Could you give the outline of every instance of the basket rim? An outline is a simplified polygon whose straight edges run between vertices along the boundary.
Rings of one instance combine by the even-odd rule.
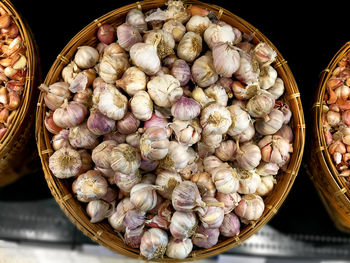
[[[293,117],[295,124],[294,130],[296,131],[294,145],[295,151],[285,174],[288,179],[283,189],[283,193],[273,205],[267,206],[262,217],[255,223],[243,229],[239,237],[231,238],[229,242],[224,241],[210,249],[205,249],[193,251],[188,258],[182,261],[187,261],[216,255],[231,248],[240,244],[255,233],[260,228],[269,221],[278,210],[287,196],[294,182],[301,164],[304,149],[305,137],[305,124],[303,110],[300,98],[300,94],[295,80],[287,63],[274,45],[256,28],[251,25],[243,19],[235,15],[229,11],[219,6],[205,3],[195,0],[184,1],[187,4],[194,4],[203,6],[213,11],[224,19],[232,18],[245,27],[249,33],[253,33],[255,42],[265,41],[277,52],[277,59],[274,67],[286,76],[284,80],[290,89],[286,97],[289,102],[296,109],[296,113]],[[47,167],[47,156],[53,152],[49,143],[46,138],[47,132],[44,127],[42,119],[45,113],[45,106],[43,102],[43,93],[41,92],[39,97],[39,101],[36,114],[36,138],[39,153],[43,167],[45,178],[52,193],[58,203],[67,216],[83,233],[98,243],[116,252],[139,259],[138,250],[122,248],[123,247],[111,249],[111,246],[105,243],[102,237],[109,234],[102,230],[92,233],[86,227],[78,218],[73,218],[73,216],[69,211],[68,203],[73,199],[71,194],[63,195],[60,190],[55,188],[57,183],[63,184],[53,177]],[[69,63],[70,52],[79,41],[79,38],[84,37],[87,29],[91,30],[96,29],[111,15],[116,12],[122,13],[134,8],[145,8],[149,9],[153,6],[159,7],[165,5],[165,0],[146,0],[124,6],[111,11],[90,23],[72,38],[57,57],[44,81],[48,85],[58,80],[51,73],[57,71],[61,65]],[[179,261],[167,258],[166,261]]]

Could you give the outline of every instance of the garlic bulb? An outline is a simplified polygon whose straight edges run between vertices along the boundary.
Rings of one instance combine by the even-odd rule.
[[[201,87],[207,87],[213,84],[217,81],[219,77],[215,70],[213,63],[213,60],[212,53],[209,51],[204,55],[195,60],[193,64],[191,69],[192,73],[192,76],[196,84]]]
[[[259,90],[256,95],[251,98],[248,102],[246,106],[246,108],[249,114],[253,117],[258,118],[262,118],[269,114],[273,108],[275,104],[275,100],[271,94],[263,90]]]
[[[267,90],[274,98],[275,99],[277,99],[283,95],[285,89],[284,87],[284,83],[282,79],[278,77],[277,77],[275,82],[272,87]]]
[[[74,61],[79,68],[84,69],[91,68],[97,64],[99,58],[99,54],[97,50],[94,48],[90,46],[79,46],[74,58]]]
[[[152,209],[156,206],[157,202],[157,195],[156,190],[161,189],[163,189],[161,187],[148,184],[140,183],[132,187],[130,194],[130,200],[131,202],[134,206],[142,211],[148,211]]]
[[[238,176],[239,180],[239,184],[238,193],[245,194],[250,194],[255,193],[261,182],[260,176],[253,170],[247,171],[249,170],[240,169],[236,169]]]
[[[261,182],[260,184],[256,190],[255,194],[259,195],[260,196],[265,196],[267,195],[273,190],[274,186],[277,182],[275,178],[271,175],[267,176],[262,176],[261,178]]]
[[[112,140],[106,140],[101,143],[96,147],[92,150],[92,154],[91,156],[93,161],[96,166],[102,168],[107,169],[111,168],[110,163],[110,154],[113,148],[117,146],[118,143],[116,141]]]
[[[231,212],[234,208],[238,206],[240,199],[241,201],[241,196],[237,193],[236,192],[234,193],[227,194],[220,192],[218,192],[215,197],[218,201],[224,203],[224,213],[227,214]]]
[[[281,167],[287,163],[289,162],[290,156],[289,151],[290,153],[290,145],[288,140],[277,135],[268,135],[263,138],[263,139],[259,141],[258,146],[259,146],[261,150],[262,160],[266,162],[271,162],[276,164],[280,166]]]
[[[272,109],[272,111],[267,115],[266,115],[264,119],[260,119],[256,120],[255,125],[255,127],[256,131],[263,135],[271,135],[276,133],[282,126],[284,121],[284,117],[282,112],[280,110],[276,109]]]
[[[117,131],[111,131],[113,132],[104,135],[103,138],[104,142],[106,140],[113,140],[118,143],[118,144],[123,143],[126,141],[126,135],[122,134]]]
[[[274,84],[277,78],[277,71],[271,66],[270,66],[261,67],[261,68],[259,76],[259,83],[261,88],[266,90],[267,89],[271,88]]]
[[[146,90],[147,78],[145,74],[145,73],[136,67],[132,67],[128,68],[124,73],[121,79],[116,80],[116,85],[126,91],[128,95],[133,96],[139,91],[142,90]]]
[[[90,154],[87,150],[83,149],[79,149],[78,152],[81,158],[82,164],[82,166],[80,170],[80,173],[83,173],[87,171],[92,169],[92,159]]]
[[[234,211],[236,215],[240,217],[240,218],[248,221],[257,220],[260,218],[264,211],[265,207],[263,199],[259,196],[255,194],[246,194],[248,195],[243,195],[241,201],[240,201],[238,206],[236,207]]]
[[[161,66],[160,60],[157,53],[157,48],[154,46],[150,44],[142,43],[137,43],[131,47],[130,52],[130,57],[134,65],[138,67],[144,72],[149,75],[153,75],[155,74],[160,70]]]
[[[213,182],[209,173],[205,172],[200,172],[195,174],[191,177],[191,181],[195,183],[196,183],[197,186],[202,197],[203,196],[214,196],[216,192],[216,188],[214,183]]]
[[[97,71],[99,75],[106,83],[113,84],[117,81],[116,80],[120,78],[123,74],[129,67],[129,65],[128,56],[124,53],[113,54],[109,55],[105,52],[100,63],[97,66]]]
[[[192,243],[198,247],[207,249],[212,247],[218,243],[218,239],[220,234],[220,232],[218,228],[212,229],[207,229],[202,226],[204,225],[202,225],[197,228],[196,232],[192,237]]]
[[[244,100],[252,98],[257,92],[260,89],[259,84],[258,82],[254,82],[245,86],[240,82],[238,81],[233,81],[232,86],[232,90],[236,98],[240,100]]]
[[[186,29],[184,25],[180,22],[179,21],[174,19],[171,19],[164,23],[162,28],[163,30],[164,31],[172,34],[175,41],[178,42],[182,39],[186,31]]]
[[[192,98],[198,102],[201,106],[203,108],[204,108],[210,104],[211,102],[215,102],[215,99],[211,98],[208,97],[203,90],[203,89],[197,86],[193,89],[191,96],[192,94]]]
[[[123,224],[123,220],[127,212],[135,208],[133,204],[131,203],[130,198],[125,198],[119,202],[116,208],[113,212],[108,218],[108,221],[111,226],[117,231],[125,231],[125,225]]]
[[[216,24],[212,24],[205,30],[204,35],[204,39],[210,49],[213,49],[215,45],[219,44],[220,43],[233,42],[235,39],[235,35],[231,26],[222,21],[220,21],[220,22]]]
[[[61,74],[64,81],[65,82],[69,84],[71,84],[71,83],[75,77],[81,70],[74,61],[71,61],[69,64],[62,69],[62,73]]]
[[[126,229],[124,236],[124,240],[126,245],[131,247],[134,248],[139,248],[141,243],[141,239],[145,231],[144,226],[145,225],[141,225],[141,226],[132,230],[131,230],[127,228]]]
[[[230,112],[224,107],[216,103],[213,103],[203,109],[200,120],[200,123],[203,128],[203,135],[218,134],[223,134],[227,132],[232,123],[231,116]]]
[[[221,134],[208,134],[210,135],[203,134],[202,138],[202,142],[208,146],[208,147],[212,148],[216,149],[215,148],[219,147],[219,146],[223,139]]]
[[[289,107],[289,105],[281,101],[276,101],[275,108],[282,112],[283,114],[283,124],[288,124],[290,122],[292,115],[292,113]],[[347,125],[348,125],[347,121],[343,117],[342,121]],[[342,116],[342,117],[346,115],[344,115],[347,111],[345,111]],[[332,112],[330,111],[327,112],[328,115],[328,112]]]
[[[89,202],[86,208],[87,213],[91,219],[90,220],[91,223],[97,223],[101,221],[108,216],[111,211],[110,208],[110,204],[104,201],[100,200],[94,200]]]
[[[196,216],[194,212],[185,212],[175,211],[171,218],[171,222],[169,228],[171,233],[174,238],[179,239],[183,239],[191,237],[194,233],[197,227],[197,220]]]
[[[153,160],[160,160],[164,158],[167,154],[168,152],[169,142],[166,131],[164,128],[155,127],[151,127],[146,130],[146,131],[142,136],[140,140],[140,148],[142,157],[146,159]]]
[[[128,211],[127,211],[123,220],[123,224],[125,225],[126,229],[132,230],[144,225],[145,221],[145,216],[146,212],[136,209],[132,209]]]
[[[196,209],[198,212],[199,218],[202,223],[203,227],[208,228],[219,228],[223,221],[224,217],[224,204],[219,202],[213,197],[208,196],[203,198],[203,201],[207,202],[205,207],[201,207]]]
[[[223,163],[220,159],[215,156],[208,156],[204,158],[203,161],[204,170],[209,173],[211,174],[214,170],[223,164]]]
[[[225,194],[233,193],[237,191],[239,186],[239,180],[238,175],[236,169],[233,168],[226,163],[224,163],[215,169],[211,172],[212,178],[212,180],[214,183],[218,192],[227,193]]]
[[[116,87],[112,85],[108,85],[106,89],[101,92],[99,96],[99,100],[97,106],[100,112],[105,115],[109,118],[114,120],[118,120],[122,119],[125,115],[127,111],[127,104],[128,100],[127,99]]]
[[[174,131],[176,140],[180,143],[184,145],[190,146],[200,141],[201,137],[201,132],[202,130],[199,124],[199,123],[198,119],[194,119],[189,121],[184,121],[176,119],[174,119],[174,121],[170,124],[170,128]]]
[[[102,176],[100,172],[93,170],[91,170],[78,176],[76,180],[73,182],[72,187],[73,192],[76,194],[78,200],[82,202],[88,202],[99,199],[105,195],[107,193],[108,183],[104,177]]]
[[[198,33],[199,35],[203,35],[204,31],[211,25],[211,22],[207,16],[193,15],[190,19],[186,24],[186,27],[187,31],[192,32]]]
[[[181,59],[185,60],[187,62],[193,62],[200,54],[202,50],[202,39],[200,35],[196,33],[192,32],[186,32],[185,34],[180,41],[177,48],[177,56]]]
[[[140,155],[137,150],[137,149],[127,144],[123,143],[113,148],[110,154],[111,166],[111,168],[115,171],[120,172],[126,174],[135,174],[137,171],[140,165],[141,159]]]
[[[227,108],[230,113],[232,123],[229,129],[228,130],[228,134],[233,137],[234,136],[238,135],[243,132],[248,128],[251,121],[250,115],[238,105],[232,105],[228,107]]]
[[[41,90],[46,92],[44,98],[45,105],[46,105],[49,109],[54,110],[58,109],[63,104],[65,100],[70,98],[70,96],[69,85],[65,82],[57,82],[52,84],[49,86],[44,85],[46,84],[41,84],[39,88]],[[1,102],[5,104],[7,103]]]
[[[184,121],[190,120],[196,118],[200,113],[201,108],[200,107],[199,103],[198,103],[194,100],[193,99],[182,96],[177,102],[172,105],[171,111],[172,115],[177,119]]]
[[[277,175],[279,170],[279,166],[277,164],[273,163],[261,162],[257,168],[256,171],[256,173],[262,177],[267,176],[273,175]]]
[[[53,114],[53,120],[56,125],[62,128],[69,128],[74,127],[78,125],[83,122],[87,114],[87,110],[85,106],[84,105],[77,102],[72,101],[68,102],[66,99],[65,101],[61,106],[61,107],[55,110]]]
[[[241,132],[243,133],[238,134],[235,136],[233,136],[233,139],[237,140],[241,143],[247,142],[253,139],[253,138],[255,134],[255,129],[252,121],[250,121],[249,124],[248,128],[243,131]]]
[[[149,120],[152,116],[153,110],[153,103],[149,95],[146,91],[137,91],[134,96],[131,98],[130,103],[131,110],[135,117],[141,121],[145,121]]]
[[[73,128],[70,128],[69,135],[69,141],[72,146],[76,148],[80,148],[91,149],[95,148],[98,144],[98,136],[93,133],[89,130],[87,126],[87,122],[85,122]]]
[[[79,103],[84,104],[86,107],[91,108],[92,106],[92,98],[93,92],[91,88],[87,88],[80,92],[78,92],[76,93],[73,98],[73,101],[75,101]]]
[[[127,112],[123,118],[121,120],[117,121],[116,126],[117,130],[122,134],[130,134],[136,132],[140,124],[140,122],[132,113],[128,112]]]
[[[113,202],[116,201],[117,197],[117,190],[116,190],[113,188],[109,186],[107,189],[107,193],[102,197],[101,196],[101,200],[105,201],[113,205],[114,206]],[[109,183],[108,179],[107,177],[107,180]]]
[[[169,55],[174,53],[175,41],[172,34],[161,29],[155,29],[145,33],[143,37],[144,42],[148,44],[155,45],[157,46],[157,51],[158,55],[161,59],[164,58]]]
[[[151,173],[146,173],[148,174],[143,175],[141,181],[141,183],[149,184],[154,185],[156,181],[157,176],[156,175]]]
[[[49,167],[54,176],[55,176],[62,179],[76,176],[80,172],[82,165],[81,157],[80,156],[79,152],[71,148],[65,147],[63,147],[52,154],[49,159]]]
[[[235,78],[236,78],[241,82],[245,84],[251,84],[257,82],[260,73],[259,64],[252,56],[242,50],[239,51],[240,55],[240,65],[238,69],[234,74]]]
[[[196,206],[204,207],[205,205],[201,198],[198,188],[195,183],[188,181],[184,181],[175,187],[173,191],[171,201],[172,199],[172,204],[174,208],[176,211],[185,212],[189,212],[193,210]]]
[[[150,228],[144,233],[141,239],[140,251],[142,255],[148,259],[157,258],[162,258],[166,250],[168,243],[168,238],[167,233],[163,230],[156,228]]]
[[[278,135],[289,140],[290,143],[292,143],[293,139],[294,135],[293,137],[293,132],[290,126],[285,124],[283,125],[282,125],[281,129],[274,134],[277,135]]]
[[[138,29],[138,30],[141,34],[142,32],[147,30],[147,24],[145,20],[145,16],[141,10],[135,9],[131,9],[126,16],[126,23],[127,23],[133,26]]]
[[[177,79],[179,80],[180,84],[180,86],[184,86],[190,81],[191,75],[191,70],[189,66],[185,61],[181,59],[177,59],[172,65],[171,70],[171,75],[172,75]]]
[[[150,80],[147,84],[148,93],[155,104],[161,107],[170,107],[178,100],[179,100],[183,93],[183,91],[178,80],[171,75],[165,74],[162,76],[157,76]]]
[[[240,221],[238,217],[233,213],[230,213],[225,215],[222,224],[219,229],[220,229],[220,234],[226,237],[232,237],[237,236],[240,232]]]
[[[169,258],[180,259],[184,259],[189,255],[192,250],[193,246],[191,239],[185,238],[187,239],[179,240],[181,239],[176,239],[172,237],[169,242],[166,250],[166,254]]]
[[[168,152],[164,159],[161,160],[159,166],[165,169],[167,169],[173,171],[179,171],[187,166],[187,165],[189,161],[189,154],[187,151],[187,147],[182,145],[179,143],[174,141],[170,141],[168,147]]]
[[[144,122],[143,130],[147,130],[148,128],[153,127],[165,128],[167,133],[167,136],[170,137],[172,133],[172,131],[166,118],[163,117],[159,115],[159,117],[157,114],[153,113],[151,118],[148,120]]]
[[[125,23],[124,23],[120,25],[116,28],[118,43],[121,47],[127,51],[130,51],[130,49],[135,43],[142,42],[142,38],[140,34],[138,29],[132,25]]]
[[[90,113],[90,115],[87,121],[87,126],[89,130],[93,133],[98,136],[110,133],[111,132],[115,129],[115,120],[113,120],[102,114],[99,110],[95,108],[91,108]]]
[[[264,66],[267,66],[274,62],[277,55],[276,51],[273,50],[269,45],[264,42],[262,42],[255,46],[255,47],[253,51],[253,54],[257,61]]]
[[[227,77],[232,77],[233,74],[237,71],[240,66],[240,57],[239,52],[235,49],[238,49],[236,47],[229,43],[219,43],[212,49],[213,55],[213,64],[216,71],[220,76]]]
[[[61,130],[58,134],[52,137],[52,148],[56,151],[62,148],[71,148],[71,146],[69,142],[69,130]]]
[[[90,87],[96,77],[96,71],[92,68],[85,70],[77,74],[73,80],[70,85],[69,90],[74,93],[80,92]]]
[[[252,143],[248,142],[245,142],[240,148],[238,144],[237,145],[237,152],[235,158],[238,166],[243,169],[250,170],[254,169],[255,168],[259,165],[261,158],[262,160],[262,155],[258,146]]]
[[[222,141],[219,146],[215,150],[215,154],[220,160],[225,161],[232,161],[236,152],[237,148],[235,142],[232,140],[225,140],[227,141]]]
[[[171,196],[174,189],[182,180],[181,176],[178,173],[169,171],[162,169],[161,169],[157,171],[157,177],[155,183],[157,185],[162,187],[162,189],[157,192],[163,197],[167,199],[171,199]]]
[[[130,193],[132,187],[140,183],[141,181],[141,177],[138,171],[137,171],[134,173],[126,174],[118,172],[117,171],[114,175],[114,179],[115,183],[122,191],[126,193]]]
[[[214,84],[204,90],[204,94],[205,93],[207,97],[214,99],[217,104],[221,105],[226,107],[227,105],[228,100],[228,96],[225,90],[221,85],[217,84]]]

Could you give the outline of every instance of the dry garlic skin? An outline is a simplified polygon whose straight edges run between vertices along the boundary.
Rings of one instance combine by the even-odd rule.
[[[49,159],[49,167],[52,173],[58,178],[63,179],[76,176],[80,171],[82,164],[81,158],[79,152],[71,148],[65,147],[62,148],[54,152]]]
[[[213,103],[208,106],[202,110],[200,121],[200,123],[203,129],[203,135],[218,134],[223,134],[227,132],[232,123],[231,116],[230,112],[223,106],[219,105],[220,104]]]
[[[99,199],[104,196],[107,192],[108,184],[106,180],[101,174],[100,172],[93,170],[91,170],[78,176],[76,180],[73,182],[72,189],[73,191],[76,195],[78,200],[82,202],[88,202]]]
[[[111,168],[115,171],[120,172],[126,174],[135,174],[137,171],[140,165],[141,161],[141,157],[136,148],[133,147],[127,144],[119,144],[119,145],[113,148],[110,154]]]

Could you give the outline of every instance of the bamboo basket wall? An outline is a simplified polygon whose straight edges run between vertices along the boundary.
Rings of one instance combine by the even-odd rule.
[[[310,178],[311,178],[319,195],[336,227],[341,231],[350,233],[350,190],[344,179],[338,176],[339,175],[328,151],[323,130],[322,113],[324,104],[324,97],[326,89],[326,84],[328,80],[332,75],[333,70],[336,68],[338,63],[344,55],[350,52],[350,42],[347,42],[337,53],[332,59],[325,70],[322,71],[314,105],[312,109],[312,128],[311,132],[312,140],[311,149],[309,157]]]
[[[274,48],[278,54],[276,62],[273,64],[280,76],[284,81],[286,90],[284,98],[288,103],[293,113],[292,125],[295,137],[293,146],[294,150],[287,170],[277,176],[278,183],[272,194],[265,198],[266,208],[260,220],[244,227],[239,235],[233,238],[221,239],[217,245],[209,249],[195,249],[184,261],[207,258],[221,253],[240,244],[254,234],[276,214],[286,197],[292,186],[298,172],[301,162],[304,147],[305,133],[305,127],[303,111],[300,99],[300,94],[294,78],[288,66],[287,62],[268,39],[254,27],[241,18],[218,6],[191,0],[185,4],[195,4],[208,8],[217,14],[219,18],[246,33],[254,33],[253,42],[258,43],[264,41]],[[50,136],[44,125],[45,107],[43,99],[44,94],[40,93],[36,117],[36,136],[38,149],[47,183],[53,195],[63,211],[78,228],[86,235],[99,244],[115,252],[134,258],[140,258],[140,250],[131,248],[124,244],[108,223],[91,224],[89,219],[81,203],[75,199],[71,190],[71,183],[66,180],[61,180],[52,175],[49,169],[49,158],[53,152],[50,142]],[[166,1],[154,0],[138,2],[119,8],[95,20],[78,33],[66,46],[58,56],[45,79],[45,83],[49,85],[57,81],[64,66],[69,63],[79,46],[84,45],[97,45],[96,32],[103,23],[110,23],[116,26],[123,22],[128,11],[134,8],[142,9],[143,11],[163,6]],[[178,261],[173,259],[165,258],[159,261]]]
[[[24,87],[21,97],[21,104],[19,108],[11,113],[12,122],[5,135],[0,141],[0,187],[9,184],[13,182],[23,175],[23,167],[29,159],[28,156],[32,156],[35,151],[35,145],[31,145],[30,142],[34,140],[33,127],[35,112],[35,105],[38,93],[35,85],[41,80],[37,79],[40,77],[39,66],[37,55],[37,51],[32,33],[27,25],[23,20],[9,0],[4,0],[0,2],[0,6],[10,14],[14,22],[17,26],[26,48],[27,69]]]

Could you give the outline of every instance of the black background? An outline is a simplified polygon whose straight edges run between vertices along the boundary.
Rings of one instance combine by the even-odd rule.
[[[277,4],[266,1],[217,1],[209,0],[205,2],[222,6],[244,19],[261,31],[279,50],[291,69],[299,87],[303,104],[307,128],[309,127],[310,108],[319,79],[319,73],[326,68],[329,62],[336,52],[349,40],[350,30],[349,9],[347,4],[329,2],[325,5],[320,4],[316,6],[306,1],[300,3],[281,1]],[[32,30],[39,49],[42,73],[44,78],[57,56],[65,46],[78,32],[95,19],[112,10],[135,1],[84,1],[80,0],[42,1],[35,1],[13,0],[13,4],[27,22]],[[320,201],[303,167],[301,167],[298,177],[286,201],[278,213],[269,224],[273,226],[282,232],[291,233],[338,235],[340,234],[333,226]],[[4,198],[19,185],[28,183],[29,178],[24,178],[19,182],[0,191],[0,199]],[[38,187],[47,187],[42,176],[35,179]],[[41,194],[45,197],[51,196],[46,188]],[[35,198],[39,196],[31,192],[30,197]],[[304,156],[309,153],[307,147]],[[307,136],[306,143],[311,139]]]

